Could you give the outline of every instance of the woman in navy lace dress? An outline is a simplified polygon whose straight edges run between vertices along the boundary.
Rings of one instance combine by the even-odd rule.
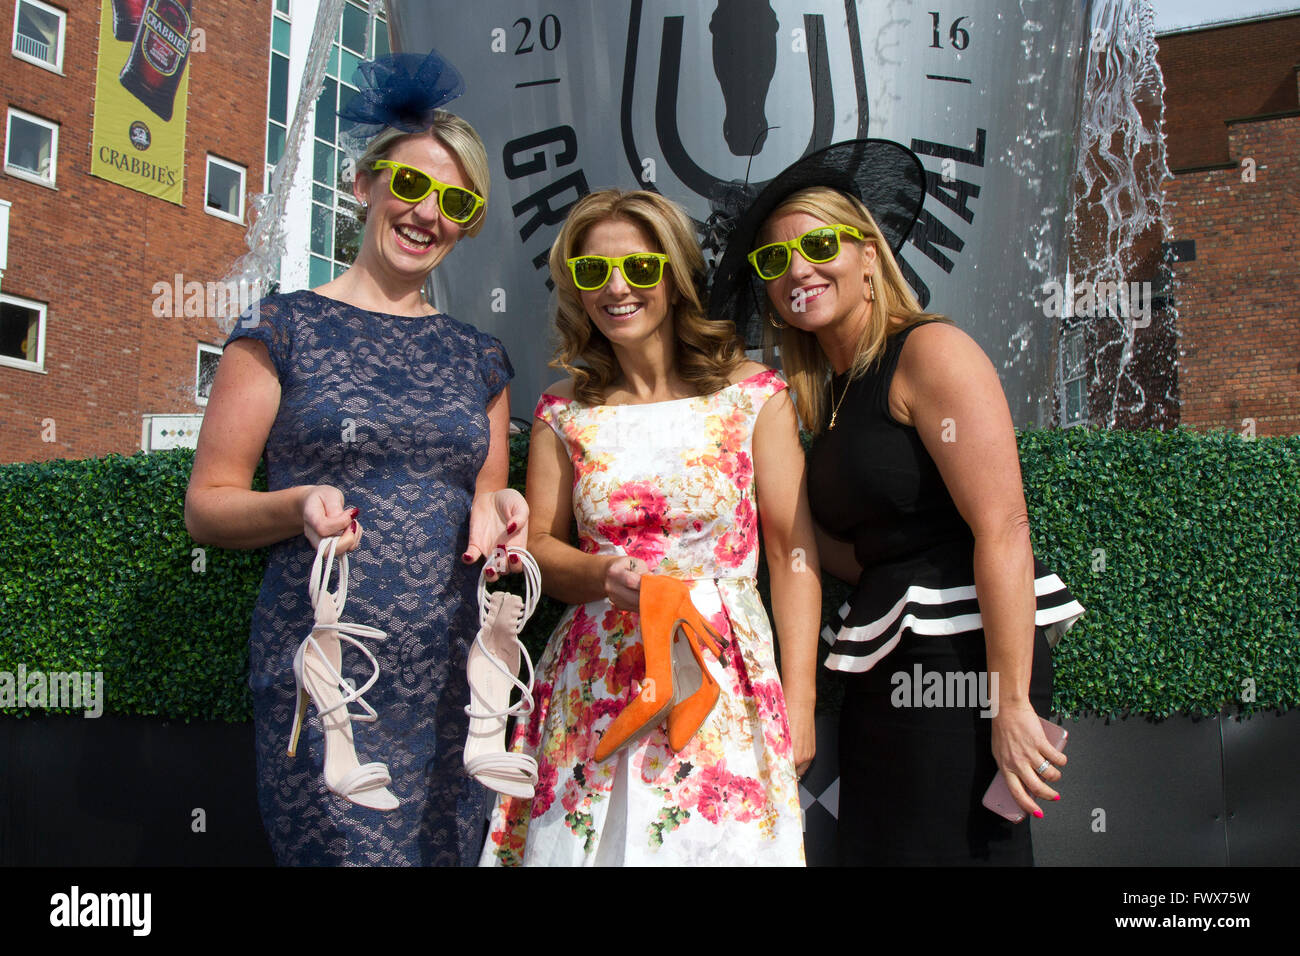
[[[510,366],[500,341],[432,308],[420,295],[427,275],[461,239],[481,226],[482,207],[455,190],[469,190],[486,201],[489,173],[482,143],[465,121],[438,110],[418,132],[390,128],[374,139],[358,166],[355,193],[367,212],[363,245],[353,268],[317,289],[267,297],[232,332],[212,390],[186,503],[187,524],[195,540],[230,548],[272,547],[254,617],[250,645],[260,810],[280,865],[454,865],[476,861],[488,793],[461,769],[467,726],[466,652],[478,625],[473,562],[499,544],[524,540],[526,517],[506,487]],[[373,809],[326,789],[321,721],[313,708],[293,757],[286,756],[295,709],[294,653],[313,628],[307,581],[320,538],[335,535],[352,562],[344,621],[378,627],[388,638],[364,642],[378,659],[379,681],[364,694],[379,720],[351,725],[358,759],[386,763],[395,810]],[[348,649],[342,656],[342,674],[360,686],[372,671],[359,652]],[[254,469],[265,453],[270,491],[250,491]]]

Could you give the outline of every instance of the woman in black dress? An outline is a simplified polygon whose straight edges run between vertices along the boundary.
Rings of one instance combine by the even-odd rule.
[[[1000,768],[1018,805],[1041,818],[1035,798],[1055,801],[1065,755],[1050,744],[1038,719],[1051,706],[1050,629],[1063,630],[1083,611],[1061,582],[1032,555],[1014,429],[996,371],[977,344],[950,321],[922,311],[893,258],[920,210],[925,175],[916,157],[897,144],[876,140],[837,144],[802,160],[772,181],[738,222],[715,279],[713,315],[731,318],[761,310],[779,330],[782,359],[804,425],[816,435],[809,462],[809,488],[823,568],[855,585],[827,664],[850,675],[840,726],[839,856],[845,864],[1033,864],[1028,827],[1012,824],[981,806],[982,795]]]

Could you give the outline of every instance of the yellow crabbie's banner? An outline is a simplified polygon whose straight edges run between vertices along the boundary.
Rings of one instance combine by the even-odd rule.
[[[92,141],[91,174],[180,205],[183,195],[189,46],[192,29],[192,0],[101,0],[101,20]]]

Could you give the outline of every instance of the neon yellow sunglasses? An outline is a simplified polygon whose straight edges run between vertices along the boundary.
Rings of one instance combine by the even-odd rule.
[[[766,281],[772,281],[785,274],[791,263],[793,250],[797,247],[804,258],[811,263],[823,263],[833,260],[839,254],[841,246],[840,233],[846,233],[858,240],[864,240],[862,233],[854,227],[842,224],[833,224],[813,229],[791,240],[767,244],[754,250],[747,257],[759,276]]]
[[[664,266],[669,260],[667,255],[647,252],[637,252],[618,257],[609,257],[598,255],[577,256],[566,260],[577,288],[583,291],[595,291],[604,287],[612,276],[613,270],[617,266],[628,285],[639,288],[650,288],[661,282]]]
[[[421,202],[437,189],[439,196],[439,208],[447,219],[458,224],[463,224],[472,220],[484,203],[484,199],[470,190],[439,181],[415,167],[389,160],[380,160],[373,163],[372,170],[391,169],[390,190],[394,196],[408,203],[416,204]]]

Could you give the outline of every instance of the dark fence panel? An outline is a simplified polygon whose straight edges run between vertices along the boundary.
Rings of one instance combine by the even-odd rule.
[[[5,778],[0,790],[0,865],[271,865],[272,860],[256,805],[251,724],[164,722],[156,719],[106,716],[96,720],[52,715],[0,721],[0,752]],[[1295,865],[1300,862],[1300,829],[1296,825],[1300,776],[1300,713],[1254,715],[1250,719],[1071,720],[1062,802],[1045,806],[1045,819],[1033,822],[1036,862],[1042,866],[1150,866]],[[836,716],[824,715],[818,719],[818,758],[801,784],[809,865],[833,865],[838,793]],[[195,831],[197,810],[203,810],[204,831]]]

